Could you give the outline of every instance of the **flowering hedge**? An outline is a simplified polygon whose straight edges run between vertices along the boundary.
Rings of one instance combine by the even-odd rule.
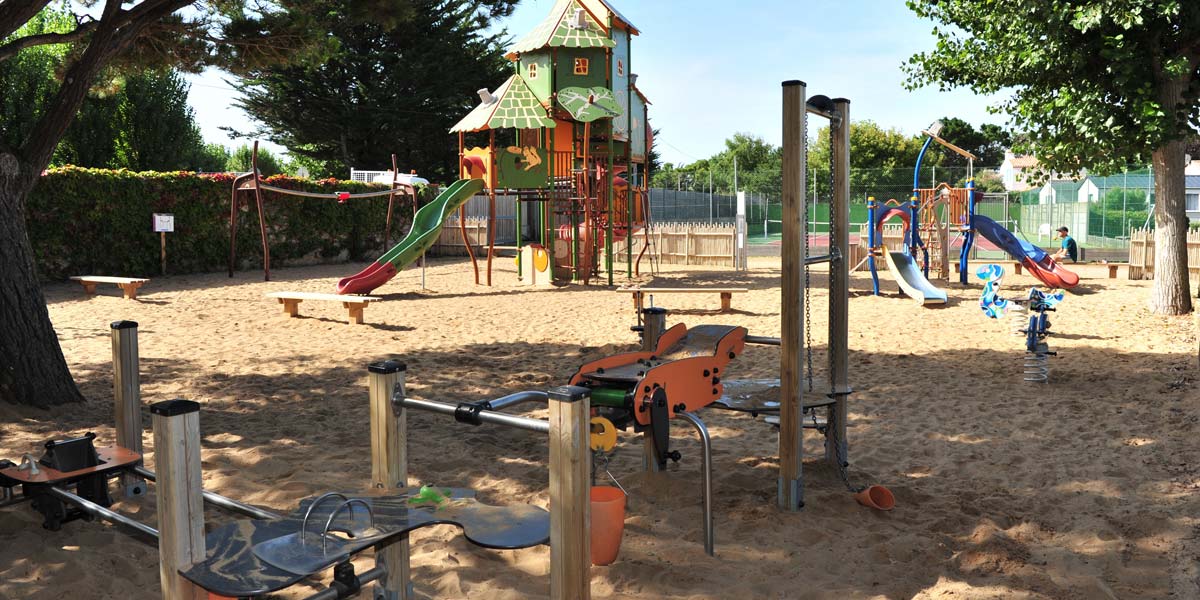
[[[105,274],[127,276],[152,276],[159,273],[160,235],[152,231],[152,213],[174,213],[175,231],[167,234],[168,273],[217,271],[226,269],[229,243],[229,203],[234,175],[181,172],[142,172],[66,167],[47,170],[27,202],[27,225],[41,276],[54,279],[79,274]],[[388,196],[345,201],[298,197],[263,191],[273,268],[301,259],[323,261],[375,259],[384,249],[382,241]],[[239,269],[261,269],[262,259],[258,220],[252,192],[241,192],[237,234]],[[299,179],[275,175],[264,180],[275,187],[325,193],[340,191],[356,193],[383,189],[387,186],[346,181]],[[408,229],[412,213],[411,202],[401,196],[394,209],[391,242],[395,243]]]

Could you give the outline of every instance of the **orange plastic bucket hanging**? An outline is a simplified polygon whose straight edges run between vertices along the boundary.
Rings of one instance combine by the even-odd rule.
[[[893,493],[884,486],[876,485],[872,485],[856,493],[854,498],[862,505],[882,511],[890,511],[895,505],[895,501]]]
[[[592,564],[600,566],[612,564],[618,556],[623,534],[626,504],[626,495],[619,488],[608,486],[593,486],[590,493],[591,509],[590,547]]]

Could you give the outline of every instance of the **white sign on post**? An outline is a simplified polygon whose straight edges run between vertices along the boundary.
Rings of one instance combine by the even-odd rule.
[[[161,233],[172,232],[174,231],[174,215],[169,213],[153,213],[153,231]]]

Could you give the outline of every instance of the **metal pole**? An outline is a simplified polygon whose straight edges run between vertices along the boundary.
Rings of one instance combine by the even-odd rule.
[[[113,365],[114,408],[117,445],[139,453],[143,452],[138,341],[138,324],[133,321],[117,321],[110,324]],[[146,490],[143,479],[124,471],[119,479],[123,495],[128,498],[142,495]]]
[[[669,312],[665,309],[658,307],[649,307],[642,310],[643,319],[642,352],[654,352],[657,348],[658,340],[666,329],[666,318]],[[643,440],[643,470],[650,472],[657,472],[661,470],[651,428],[647,428],[642,434]]]
[[[779,337],[761,336],[753,336],[749,335],[744,337],[745,343],[753,343],[760,344],[760,346],[779,346],[782,342]]]
[[[783,82],[782,214],[781,351],[781,380],[779,450],[780,465],[777,486],[777,504],[783,510],[796,511],[804,506],[802,472],[803,446],[802,442],[804,350],[803,240],[807,237],[806,224],[803,218],[804,194],[806,189],[805,120],[806,100],[806,83],[797,80]]]
[[[708,169],[708,192],[710,208],[710,223],[712,223],[714,219],[714,202],[712,188],[712,177],[711,166]]]
[[[270,511],[258,508],[210,491],[202,490],[202,496],[204,501],[223,509],[256,519],[265,520],[282,520],[284,516]],[[133,471],[145,479],[153,482],[157,480],[156,473],[142,466],[134,466]]]
[[[48,488],[51,495],[62,501],[75,505],[84,512],[95,517],[128,527],[156,540],[160,537],[156,529],[99,505],[60,488],[52,486]]]
[[[705,551],[707,555],[714,556],[715,535],[712,505],[712,447],[710,435],[704,423],[696,416],[688,412],[677,412],[676,416],[682,418],[694,428],[699,436],[702,447],[702,475],[703,523]]]
[[[517,416],[501,413],[483,411],[478,414],[478,420],[482,423],[498,425],[540,433],[549,433],[550,429],[549,423],[543,420]],[[454,416],[458,409],[456,405],[435,401],[423,400],[412,398],[402,397],[393,399],[393,402],[401,405],[406,408]]]
[[[361,586],[380,579],[386,576],[386,569],[376,566],[356,576],[357,583]],[[343,597],[337,589],[330,587],[305,598],[305,600],[338,600]]]

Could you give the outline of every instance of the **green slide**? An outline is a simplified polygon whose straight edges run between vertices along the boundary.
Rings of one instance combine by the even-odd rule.
[[[451,184],[433,201],[419,209],[414,216],[412,228],[408,235],[368,267],[355,275],[339,280],[337,287],[337,294],[367,294],[388,281],[400,270],[414,261],[428,250],[438,238],[446,219],[485,187],[483,179],[464,179]]]

